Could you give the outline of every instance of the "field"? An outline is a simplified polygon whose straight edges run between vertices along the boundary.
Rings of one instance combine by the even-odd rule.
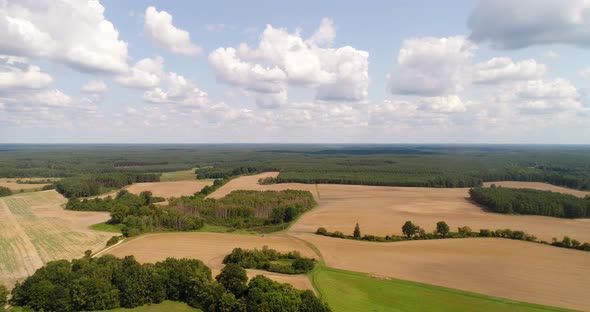
[[[195,168],[192,168],[192,169],[180,171],[166,172],[162,173],[160,180],[161,182],[176,181],[191,181],[196,179]]]
[[[27,191],[39,190],[43,188],[43,186],[47,185],[49,184],[20,184],[16,182],[17,178],[0,178],[0,186],[6,187],[10,189],[14,192],[19,192],[22,190],[26,192]],[[28,178],[26,179],[21,179],[24,180],[35,180],[35,178]]]
[[[211,194],[207,197],[217,199],[223,197],[236,190],[246,190],[263,191],[267,190],[278,191],[289,189],[302,190],[306,190],[311,192],[316,200],[317,201],[320,195],[315,184],[285,183],[278,184],[262,185],[257,182],[260,180],[269,177],[276,177],[280,174],[277,172],[267,172],[265,173],[238,177],[240,178],[233,179]]]
[[[419,311],[432,311],[435,306],[437,311],[519,311],[523,312],[534,311],[565,311],[560,309],[513,301],[497,298],[441,287],[399,280],[387,280],[373,278],[361,273],[324,268],[317,272],[314,278],[316,284],[320,290],[323,298],[335,311],[404,311],[408,312]]]
[[[485,188],[493,185],[511,188],[525,188],[541,190],[563,193],[573,195],[579,197],[584,197],[590,195],[590,191],[582,191],[561,187],[545,183],[533,182],[504,181],[500,181],[496,182],[488,182],[484,183]]]
[[[102,248],[111,235],[104,233],[88,230],[90,225],[108,220],[110,216],[106,213],[65,211],[61,206],[66,201],[61,195],[54,191],[44,191],[18,194],[7,197],[0,198],[0,283],[12,288],[15,281],[24,278],[49,261],[65,258],[68,259],[81,257],[86,249],[90,249],[96,251]]]
[[[265,246],[283,252],[298,250],[303,256],[312,257],[318,257],[305,243],[286,235],[267,235],[263,236],[215,233],[161,233],[144,235],[111,249],[107,253],[120,257],[132,255],[141,263],[162,261],[168,257],[183,258],[198,258],[211,268],[214,276],[218,274],[223,266],[222,261],[224,256],[230,253],[236,247],[251,249]],[[260,274],[279,281],[291,283],[297,287],[307,289],[312,288],[307,276],[301,275],[286,275],[253,270],[249,270],[249,277]]]
[[[136,183],[126,188],[128,191],[134,194],[138,194],[144,191],[151,191],[154,196],[167,198],[185,196],[190,196],[199,191],[204,187],[211,184],[213,182],[192,180],[190,181],[181,181],[159,182]]]

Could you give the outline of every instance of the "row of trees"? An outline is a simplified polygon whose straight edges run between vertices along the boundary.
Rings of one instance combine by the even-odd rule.
[[[179,259],[168,258],[164,261],[153,264],[140,264],[131,256],[121,259],[110,256],[104,256],[96,259],[88,257],[71,261],[61,260],[48,263],[25,280],[22,284],[18,283],[13,290],[10,304],[31,309],[35,311],[83,311],[106,310],[120,307],[129,308],[170,300],[186,302],[191,306],[207,311],[331,311],[310,291],[300,291],[287,284],[280,284],[262,276],[255,277],[249,283],[244,269],[236,265],[227,265],[215,279],[212,278],[210,269],[199,260]],[[3,297],[0,289],[0,304]]]
[[[198,179],[225,179],[237,176],[255,174],[265,172],[275,171],[279,171],[279,168],[270,165],[258,164],[254,164],[256,165],[240,166],[235,167],[231,166],[227,167],[223,166],[219,167],[211,167],[199,168],[195,170]]]
[[[264,245],[261,250],[255,249],[249,250],[238,248],[233,249],[231,254],[224,257],[223,262],[225,264],[236,264],[245,269],[257,269],[286,274],[300,274],[309,272],[314,268],[315,260],[310,258],[302,257],[298,251],[293,251],[286,253],[281,253]]]
[[[361,231],[358,222],[355,226],[352,235],[347,235],[339,231],[329,232],[326,228],[321,227],[316,230],[316,234],[325,236],[348,239],[382,242],[392,242],[406,240],[421,240],[434,239],[457,238],[484,237],[494,237],[528,241],[552,245],[558,247],[576,249],[586,251],[590,251],[590,243],[582,243],[565,235],[561,242],[554,237],[552,242],[540,241],[534,236],[519,230],[503,229],[492,230],[486,229],[480,229],[479,232],[474,232],[469,226],[458,227],[456,232],[452,232],[446,222],[442,221],[437,222],[435,230],[429,233],[419,226],[410,221],[406,221],[402,226],[402,230],[403,236],[393,235],[384,237],[372,235],[361,235]]]
[[[493,186],[489,188],[474,188],[469,191],[471,200],[495,212],[511,214],[512,213],[534,215],[540,215],[564,218],[579,218],[590,217],[590,198],[583,199],[572,195],[554,192],[528,189],[521,189],[498,187]]]
[[[156,182],[160,180],[160,174],[128,173],[117,173],[99,174],[87,175],[63,178],[55,183],[56,189],[58,192],[69,198],[77,198],[98,195],[113,189],[121,188],[134,183],[143,182]]]
[[[183,231],[189,231],[201,228],[204,224],[203,219],[198,216],[189,214],[177,209],[161,206],[154,205],[154,202],[161,200],[161,198],[153,197],[151,192],[145,191],[137,195],[132,194],[125,190],[119,192],[115,198],[96,199],[80,201],[74,198],[70,199],[66,205],[66,209],[70,210],[89,211],[106,211],[110,212],[111,218],[107,223],[114,224],[123,224],[122,234],[129,237],[138,235],[143,233],[166,230]]]

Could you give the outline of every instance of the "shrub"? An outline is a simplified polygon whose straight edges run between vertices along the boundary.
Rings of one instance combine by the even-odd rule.
[[[326,236],[328,234],[327,229],[323,227],[319,227],[316,231],[316,234],[322,235]]]
[[[120,238],[118,237],[120,236],[113,236],[107,241],[106,246],[108,247],[114,245],[118,243]]]

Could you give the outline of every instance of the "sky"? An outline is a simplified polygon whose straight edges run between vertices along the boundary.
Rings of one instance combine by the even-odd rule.
[[[0,143],[475,143],[590,144],[590,0],[372,1],[236,1],[0,0]]]

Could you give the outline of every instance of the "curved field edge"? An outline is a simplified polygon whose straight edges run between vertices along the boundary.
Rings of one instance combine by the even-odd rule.
[[[436,307],[437,311],[561,311],[575,311],[565,309],[534,304],[495,297],[438,286],[396,279],[380,279],[371,277],[367,274],[324,267],[321,267],[313,273],[312,283],[324,301],[328,303],[334,311],[410,311],[428,311]]]

